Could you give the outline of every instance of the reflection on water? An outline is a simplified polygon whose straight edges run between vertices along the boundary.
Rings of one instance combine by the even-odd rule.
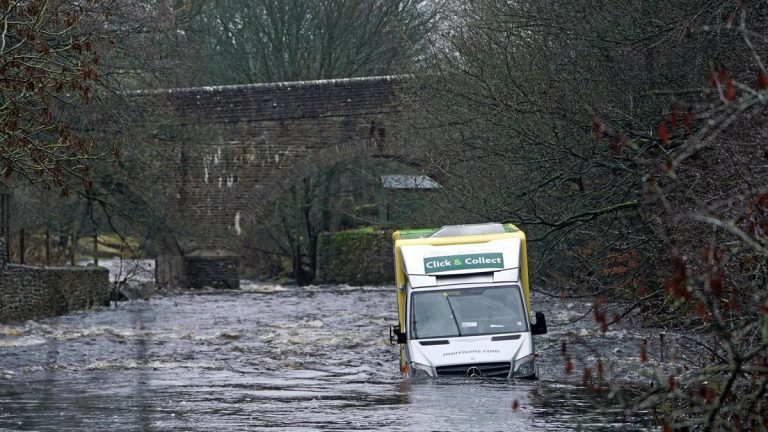
[[[288,289],[282,287],[246,284],[244,292],[221,292],[128,302],[113,309],[12,326],[0,326],[0,428],[15,430],[53,430],[72,429],[117,430],[435,430],[638,430],[637,420],[623,421],[620,409],[598,408],[596,396],[565,380],[558,364],[559,336],[568,329],[553,326],[553,333],[541,339],[543,381],[531,382],[468,381],[463,379],[416,382],[402,381],[397,370],[397,349],[388,345],[387,326],[396,320],[394,296],[388,288],[323,287]],[[559,314],[549,311],[554,325]]]

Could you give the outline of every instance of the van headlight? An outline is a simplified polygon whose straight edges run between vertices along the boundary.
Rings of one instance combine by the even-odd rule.
[[[434,367],[422,364],[415,362],[410,362],[411,376],[413,378],[421,378],[434,377],[436,376],[436,372]]]
[[[517,378],[526,378],[535,376],[535,355],[531,354],[515,361],[514,366],[515,368],[513,377]]]

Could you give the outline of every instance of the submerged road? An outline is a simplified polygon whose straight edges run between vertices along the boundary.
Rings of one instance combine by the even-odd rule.
[[[537,338],[542,381],[509,382],[454,379],[410,383],[399,376],[397,348],[388,344],[388,326],[396,321],[395,297],[391,289],[379,287],[352,288],[343,286],[292,288],[244,283],[244,290],[181,295],[120,303],[116,307],[17,325],[0,326],[0,430],[109,430],[113,431],[282,430],[485,431],[632,430],[657,429],[641,418],[625,419],[620,409],[602,405],[598,396],[582,388],[580,373],[564,374],[560,340],[567,334],[600,337],[608,369],[635,358],[639,335],[623,330],[602,334],[589,319],[568,325],[562,324],[584,313],[583,305],[567,305],[551,299],[533,299],[549,317],[550,334]]]

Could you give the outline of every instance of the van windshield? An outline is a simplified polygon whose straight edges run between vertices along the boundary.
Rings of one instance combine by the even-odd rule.
[[[518,286],[468,288],[418,292],[412,293],[411,320],[411,338],[416,339],[521,332],[527,331],[527,322],[523,305],[521,291]]]

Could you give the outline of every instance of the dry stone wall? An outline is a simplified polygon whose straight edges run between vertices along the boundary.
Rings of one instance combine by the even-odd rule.
[[[108,269],[98,267],[39,267],[9,264],[3,259],[0,269],[0,322],[7,323],[58,315],[108,304],[111,292]],[[0,250],[6,250],[2,244]]]

